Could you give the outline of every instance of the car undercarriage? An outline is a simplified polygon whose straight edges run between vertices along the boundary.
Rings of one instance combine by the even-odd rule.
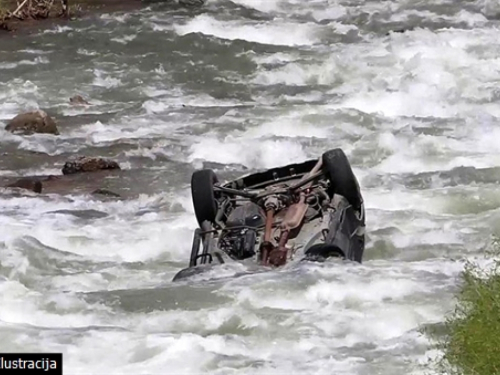
[[[365,217],[363,200],[358,182],[342,149],[334,149],[324,153],[320,158],[276,168],[252,174],[221,184],[213,170],[205,169],[195,171],[190,182],[195,215],[200,227],[195,230],[189,266],[175,275],[174,280],[182,278],[200,266],[232,262],[252,261],[268,267],[281,267],[302,252],[302,260],[323,261],[328,258],[335,257],[358,262],[362,261],[365,238]]]

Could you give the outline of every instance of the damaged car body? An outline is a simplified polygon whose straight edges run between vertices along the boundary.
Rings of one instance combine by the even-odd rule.
[[[199,227],[195,230],[188,268],[182,270],[174,277],[174,281],[194,274],[204,266],[234,262],[253,262],[266,267],[281,267],[301,253],[301,260],[320,261],[334,257],[361,263],[365,244],[365,216],[364,205],[358,182],[342,149],[337,148],[326,152],[319,158],[255,173],[221,184],[213,170],[205,169],[194,171],[191,181],[191,191],[195,214]]]

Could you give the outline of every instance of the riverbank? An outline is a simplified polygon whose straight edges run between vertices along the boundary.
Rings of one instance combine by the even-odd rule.
[[[7,12],[14,12],[18,6],[15,0],[5,0],[0,2],[0,33],[0,37],[7,35],[11,35],[21,33],[33,33],[37,32],[41,29],[49,27],[53,25],[64,25],[72,20],[98,13],[108,13],[120,11],[132,11],[140,8],[146,4],[143,0],[69,0],[69,17],[64,16],[61,1],[55,0],[49,11],[47,16],[42,18],[33,18],[29,17],[22,19],[14,17],[2,18],[1,15]]]
[[[440,347],[444,353],[439,366],[443,373],[457,375],[491,375],[500,373],[500,358],[497,351],[500,346],[500,321],[498,317],[500,305],[500,262],[497,257],[492,260],[493,266],[486,269],[477,264],[471,263],[467,264],[461,278],[461,286],[456,296],[457,302],[455,309],[448,317],[445,323],[445,336],[438,340]],[[498,239],[495,244],[497,254],[500,246]]]

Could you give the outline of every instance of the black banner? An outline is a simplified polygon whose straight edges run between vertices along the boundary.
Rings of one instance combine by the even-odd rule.
[[[50,375],[63,375],[63,359],[62,353],[0,353],[0,375],[38,374],[39,375],[43,374]]]

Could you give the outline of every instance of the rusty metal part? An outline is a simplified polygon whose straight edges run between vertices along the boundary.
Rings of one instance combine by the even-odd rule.
[[[275,212],[279,209],[280,205],[280,203],[278,197],[275,195],[271,196],[269,196],[265,201],[264,205],[266,209],[266,211],[272,210]]]
[[[275,267],[280,267],[286,264],[287,256],[287,251],[284,251],[280,249],[275,249],[270,252],[269,257],[269,261],[268,263]]]
[[[290,234],[290,230],[297,228],[302,222],[309,206],[305,203],[306,195],[302,192],[301,194],[299,202],[290,206],[287,211],[283,220],[280,225],[281,232],[278,247],[270,251],[268,263],[276,267],[280,267],[286,264],[288,252],[286,245]]]
[[[287,230],[283,231],[282,231],[279,242],[278,248],[281,249],[285,248],[286,242],[288,241],[289,233],[291,233]]]
[[[267,266],[269,263],[269,254],[271,254],[275,248],[273,244],[272,243],[268,241],[264,241],[261,245],[260,251],[261,253],[261,259],[262,265]]]
[[[272,264],[273,266],[278,267],[285,265],[287,260],[288,250],[286,246],[290,233],[290,230],[297,228],[302,222],[309,206],[305,201],[306,199],[306,194],[302,192],[298,203],[291,205],[288,209],[283,220],[280,224],[280,238],[278,247],[273,249],[269,254],[269,258],[268,263]]]
[[[288,240],[289,234],[290,232],[287,230],[283,230],[281,234],[278,247],[271,251],[269,255],[269,263],[276,267],[279,267],[285,265],[287,260],[288,250],[285,245]]]
[[[275,210],[271,209],[267,211],[266,218],[266,223],[264,237],[264,241],[266,242],[270,242],[272,229],[274,218],[274,211]]]
[[[261,246],[261,259],[263,264],[266,265],[268,264],[268,254],[275,248],[271,242],[271,237],[274,218],[274,208],[269,208],[271,209],[267,210],[264,237],[264,241]]]
[[[284,217],[279,226],[280,230],[280,237],[278,246],[275,248],[271,242],[271,234],[275,212],[278,208],[277,197],[270,197],[266,202],[267,213],[266,218],[266,227],[264,237],[264,241],[261,246],[262,262],[264,266],[270,264],[276,267],[284,266],[287,260],[288,250],[286,246],[291,230],[297,228],[302,222],[309,206],[306,202],[306,193],[301,191],[299,202],[292,205],[287,209]],[[321,157],[311,171],[302,177],[300,181],[293,186],[301,187],[307,189],[312,185],[315,176],[320,170],[322,166],[322,160]]]
[[[283,220],[280,225],[281,231],[290,231],[290,230],[298,227],[301,223],[304,217],[309,206],[305,202],[306,195],[302,192],[298,203],[294,204],[289,207]]]

